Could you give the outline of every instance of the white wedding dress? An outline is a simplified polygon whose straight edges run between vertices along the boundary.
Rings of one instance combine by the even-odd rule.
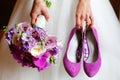
[[[102,63],[101,67],[99,71],[95,76],[91,78],[87,77],[85,73],[84,72],[82,65],[79,73],[75,78],[71,78],[66,72],[63,65],[63,57],[65,50],[68,37],[71,29],[74,27],[75,23],[75,12],[78,0],[50,0],[52,1],[52,5],[50,9],[49,10],[50,17],[49,22],[47,22],[46,30],[47,30],[49,34],[57,36],[58,40],[62,40],[63,44],[63,50],[61,54],[62,54],[58,63],[56,66],[53,66],[41,72],[38,72],[37,69],[30,68],[26,67],[21,67],[21,65],[16,62],[11,55],[7,44],[3,37],[0,43],[0,80],[120,80],[120,72],[119,67],[120,69],[120,62],[119,64],[120,58],[120,24],[117,18],[109,1],[110,0],[91,0],[91,4],[92,10],[94,17],[94,26],[96,29],[98,33],[98,35],[100,46],[101,55],[102,59]],[[30,12],[33,2],[33,0],[17,0],[17,2],[14,9],[12,14],[8,25],[10,29],[10,26],[15,24],[21,22],[25,21],[30,22]],[[73,41],[76,43],[76,40]]]

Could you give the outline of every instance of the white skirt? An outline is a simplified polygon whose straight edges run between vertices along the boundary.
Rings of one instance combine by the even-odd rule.
[[[100,48],[102,60],[102,65],[98,73],[92,78],[87,77],[85,73],[84,72],[82,65],[79,74],[75,78],[71,78],[66,72],[63,65],[63,57],[65,50],[67,41],[70,31],[75,25],[75,12],[78,0],[52,0],[52,6],[49,10],[50,17],[49,22],[47,22],[46,30],[47,30],[49,34],[57,36],[58,40],[62,40],[63,42],[63,50],[61,54],[62,54],[58,63],[56,66],[53,66],[41,72],[38,72],[37,69],[30,68],[26,67],[21,67],[21,65],[16,62],[11,55],[7,44],[6,43],[3,37],[0,43],[0,80],[119,80],[120,78],[120,70],[119,72],[120,65],[119,61],[120,55],[120,24],[113,10],[109,1],[110,0],[91,0],[91,5],[93,14],[95,19],[94,26],[96,29],[98,33],[99,42],[100,44]],[[17,2],[14,9],[12,14],[8,25],[10,29],[10,26],[20,22],[24,22],[25,21],[30,22],[30,12],[33,2],[33,0],[17,0]],[[76,40],[73,41],[76,43]]]

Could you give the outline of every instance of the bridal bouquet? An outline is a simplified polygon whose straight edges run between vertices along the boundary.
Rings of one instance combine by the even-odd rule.
[[[48,33],[44,30],[45,24],[45,17],[42,15],[40,15],[37,20],[35,25],[34,26],[33,28],[30,24],[31,23],[24,22],[14,25],[11,29],[10,28],[6,34],[6,40],[8,44],[11,51],[11,53],[13,56],[16,61],[17,59],[17,62],[22,64],[22,66],[26,66],[30,67],[37,68],[39,72],[40,71],[43,70],[47,68],[52,64],[56,64],[56,62],[58,58],[59,52],[61,51],[61,47],[55,36],[51,36],[47,34]]]
[[[8,44],[12,54],[15,60],[17,60],[17,62],[22,64],[22,66],[36,67],[40,71],[44,69],[49,67],[52,64],[56,64],[56,61],[58,56],[61,49],[61,47],[57,41],[56,37],[52,36],[49,36],[43,28],[37,27],[32,28],[32,27],[29,23],[23,22],[24,23],[20,23],[12,27],[6,34],[6,40]]]

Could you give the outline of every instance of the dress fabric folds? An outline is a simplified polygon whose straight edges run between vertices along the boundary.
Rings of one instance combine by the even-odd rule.
[[[110,3],[109,0],[91,0],[91,5],[94,18],[94,26],[96,29],[98,33],[98,36],[100,45],[100,49],[101,53],[102,63],[101,67],[99,71],[95,76],[91,78],[87,77],[83,69],[83,67],[82,66],[79,73],[75,78],[71,78],[66,72],[63,65],[63,56],[65,52],[67,41],[71,30],[75,25],[75,16],[76,8],[78,0],[50,0],[52,1],[52,5],[50,9],[48,9],[50,17],[50,18],[46,25],[46,29],[50,35],[54,35],[58,38],[57,39],[62,41],[63,46],[63,50],[60,55],[58,63],[56,65],[49,68],[41,72],[38,72],[37,69],[25,67],[21,67],[21,65],[16,62],[11,55],[7,44],[4,38],[6,37],[3,37],[0,43],[0,80],[119,80],[120,78],[120,70],[119,72],[120,65],[119,61],[120,57],[120,24]],[[17,0],[17,1],[8,24],[9,27],[17,23],[26,21],[29,22],[30,22],[30,12],[32,7],[33,1],[34,0]],[[76,39],[74,41],[76,44]]]

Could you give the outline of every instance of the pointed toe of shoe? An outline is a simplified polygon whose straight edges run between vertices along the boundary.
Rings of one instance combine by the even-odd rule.
[[[70,62],[67,58],[64,58],[63,64],[64,64],[65,69],[70,76],[73,77],[77,76],[78,72],[79,74],[80,68],[80,63],[74,63]]]
[[[101,64],[101,59],[98,60],[98,61],[91,63],[84,62],[84,70],[88,77],[94,77],[92,76],[96,75],[100,68]]]

